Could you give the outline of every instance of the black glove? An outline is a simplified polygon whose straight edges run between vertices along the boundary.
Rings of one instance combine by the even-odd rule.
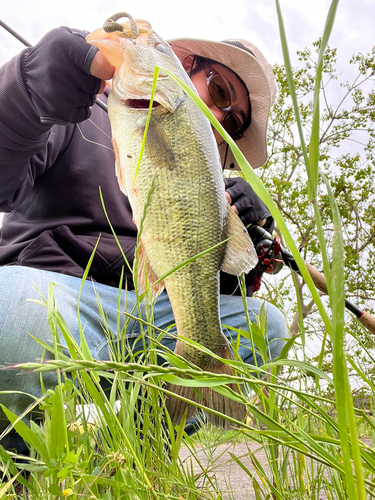
[[[225,188],[231,197],[233,205],[237,207],[240,217],[245,226],[254,225],[265,218],[267,220],[262,227],[267,231],[272,234],[275,225],[274,220],[267,207],[255,193],[248,182],[240,177],[232,177],[230,178],[224,178]],[[250,297],[260,288],[261,280],[264,270],[258,263],[255,268],[245,275],[246,295]],[[240,290],[237,277],[220,272],[220,293],[230,295],[240,295]],[[252,238],[256,246],[257,241]],[[252,237],[251,230],[249,235]]]
[[[264,227],[268,231],[274,227],[273,219],[267,207],[255,193],[247,181],[240,177],[232,177],[230,178],[224,178],[225,188],[231,197],[233,205],[237,207],[240,217],[245,226],[256,223],[263,219],[268,219]]]
[[[21,67],[22,74],[25,85],[42,123],[66,125],[81,122],[90,117],[91,112],[90,107],[94,104],[96,95],[100,88],[101,80],[89,74],[92,60],[98,49],[84,40],[88,32],[75,30],[67,27],[60,27],[50,31],[33,47],[24,51]]]

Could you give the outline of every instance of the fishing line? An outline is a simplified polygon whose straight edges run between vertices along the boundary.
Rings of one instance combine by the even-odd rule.
[[[227,158],[229,148],[229,144],[227,143],[226,142],[226,147],[225,154],[222,166],[222,170],[224,171]]]
[[[112,137],[105,132],[94,122],[90,119],[87,120],[89,121],[101,132],[108,138],[111,140],[112,140]]]
[[[95,145],[100,146],[109,150],[113,152],[113,148],[111,148],[107,146],[91,140],[86,137],[85,136],[79,124],[76,124],[77,127],[83,139],[84,140]],[[104,131],[103,131],[98,127],[101,132],[106,135]]]

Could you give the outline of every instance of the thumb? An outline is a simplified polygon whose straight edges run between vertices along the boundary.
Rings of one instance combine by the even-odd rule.
[[[90,73],[94,76],[103,80],[110,80],[113,76],[114,68],[100,51],[97,51],[91,63],[90,68]]]

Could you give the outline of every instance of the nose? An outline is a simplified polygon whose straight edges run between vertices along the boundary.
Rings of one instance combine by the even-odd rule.
[[[227,112],[223,110],[218,108],[214,105],[212,105],[211,107],[210,105],[210,110],[215,117],[219,122],[221,125],[223,119]],[[224,140],[219,133],[214,127],[213,128],[212,126],[216,142],[218,146],[223,143]]]
[[[218,109],[216,106],[212,106],[211,108],[210,106],[210,110],[213,114],[220,124],[222,124],[222,121],[226,113],[222,110]],[[223,141],[223,139],[217,130],[213,127],[212,127],[217,145],[219,146]]]
[[[218,108],[214,105],[213,105],[209,107],[209,108],[212,113],[222,126],[222,121],[225,115],[226,115],[226,111],[224,111]],[[214,134],[215,139],[218,146],[223,143],[224,140],[216,129],[212,126],[212,127]]]
[[[210,110],[218,121],[219,121],[221,124],[223,119],[226,114],[226,111],[223,110],[218,108],[214,105],[212,105],[211,107],[210,105]]]

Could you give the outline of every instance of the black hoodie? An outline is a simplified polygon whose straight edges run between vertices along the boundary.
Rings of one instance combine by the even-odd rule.
[[[100,198],[101,189],[107,213],[127,259],[132,263],[136,241],[136,230],[127,198],[120,192],[115,172],[108,114],[96,105],[91,107],[91,117],[79,124],[53,125],[49,122],[80,121],[90,114],[89,106],[80,104],[92,104],[100,83],[98,79],[87,75],[87,69],[97,49],[87,44],[81,34],[67,28],[57,28],[49,33],[33,48],[24,51],[0,68],[0,211],[6,212],[0,234],[0,265],[16,264],[58,272],[78,277],[82,276],[94,247],[100,235],[99,243],[90,270],[90,278],[102,283],[117,286],[124,260],[107,221]],[[52,106],[47,108],[45,95],[53,88]],[[67,50],[74,51],[75,62],[63,60]],[[75,81],[81,79],[89,89],[86,96]],[[125,264],[127,278],[131,280],[131,273]],[[59,77],[59,70],[68,76]],[[80,116],[73,113],[78,110]]]
[[[82,277],[95,245],[99,241],[90,270],[89,278],[101,283],[117,287],[122,267],[124,266],[128,289],[133,287],[131,274],[108,223],[100,197],[101,190],[107,214],[127,260],[132,265],[136,240],[136,231],[129,202],[119,188],[115,172],[110,125],[107,113],[93,103],[100,84],[99,80],[89,74],[89,67],[97,49],[84,41],[84,33],[62,27],[51,31],[34,47],[25,50],[0,68],[0,212],[6,212],[0,232],[0,265],[22,265]],[[223,275],[221,281],[221,293],[232,293],[237,287],[237,278]],[[250,296],[252,279],[248,280]],[[268,209],[262,203],[260,210]],[[100,99],[106,100],[106,96],[101,94]]]

